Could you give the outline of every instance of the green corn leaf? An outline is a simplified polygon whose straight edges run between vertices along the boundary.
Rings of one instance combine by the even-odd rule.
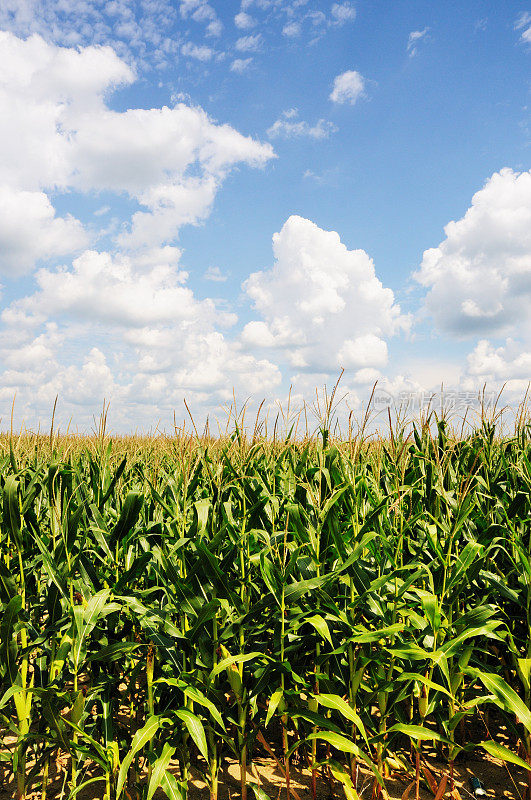
[[[366,760],[366,758],[359,747],[354,742],[342,735],[334,732],[321,731],[317,733],[311,734],[307,737],[307,741],[318,739],[326,742],[342,752],[352,754],[359,758]]]
[[[99,777],[95,777],[83,782],[70,792],[68,796],[68,800],[72,800],[78,793],[90,785],[99,782],[105,782],[105,778],[103,775]]]
[[[219,711],[216,707],[213,702],[209,700],[206,696],[195,687],[191,686],[185,686],[184,691],[187,697],[189,697],[192,701],[201,705],[208,709],[212,717],[224,731],[226,728],[223,719]]]
[[[110,590],[104,589],[99,592],[90,598],[85,608],[78,606],[74,606],[74,616],[77,632],[73,651],[74,663],[79,664],[84,642],[93,630],[101,616],[110,594]]]
[[[152,716],[147,721],[144,726],[135,733],[131,744],[131,748],[123,760],[119,770],[116,787],[116,798],[119,800],[125,783],[130,766],[136,753],[140,751],[156,734],[161,724],[161,718],[158,716]]]
[[[161,786],[169,799],[170,800],[186,800],[187,792],[182,790],[177,780],[173,774],[167,770],[161,778]]]
[[[270,800],[270,799],[266,792],[256,783],[249,781],[248,785],[252,790],[255,796],[256,800]]]
[[[0,561],[0,600],[6,603],[17,594],[17,588],[16,583],[12,574],[1,558]]]
[[[19,481],[12,476],[8,476],[5,481],[3,492],[3,527],[11,538],[19,551],[22,549],[21,525],[21,517],[19,497]]]
[[[234,665],[244,663],[259,658],[263,659],[264,655],[257,651],[246,654],[240,654],[228,656],[218,663],[210,673],[209,678],[209,684],[220,673]]]
[[[346,770],[339,764],[335,762],[329,762],[330,770],[334,778],[343,785],[343,789],[345,794],[346,800],[359,800],[359,796],[352,783],[352,779]]]
[[[305,618],[304,622],[309,624],[313,626],[324,640],[328,641],[330,645],[333,645],[332,639],[328,625],[325,619],[320,615],[316,614]]]
[[[144,496],[139,492],[128,492],[125,499],[119,519],[110,536],[110,547],[114,546],[115,543],[123,540],[128,533],[132,531],[139,517],[144,501]]]
[[[282,688],[278,688],[272,695],[269,701],[267,714],[265,722],[265,727],[267,727],[270,721],[283,697],[283,692]]]
[[[168,743],[165,743],[161,755],[152,766],[152,773],[148,788],[146,800],[152,800],[154,794],[157,789],[163,782],[166,771],[175,752],[175,748],[170,746]]]
[[[323,693],[323,694],[313,695],[319,704],[331,709],[336,710],[344,717],[354,723],[359,732],[368,744],[366,729],[357,713],[355,711],[344,699],[337,695]]]
[[[422,741],[427,740],[444,742],[450,744],[449,740],[437,732],[422,726],[405,724],[398,723],[389,728],[388,733],[400,732],[417,741]]]
[[[383,779],[373,762],[354,742],[342,735],[331,732],[323,732],[312,733],[307,737],[306,741],[311,741],[315,739],[320,740],[332,745],[336,749],[342,752],[354,755],[359,760],[364,762],[371,770],[375,775],[379,783],[383,786]]]
[[[17,672],[17,661],[18,647],[13,635],[15,622],[22,608],[22,599],[19,595],[15,595],[9,602],[2,615],[0,626],[0,662],[5,667],[11,683],[15,683]]]
[[[527,771],[531,771],[531,764],[526,762],[506,747],[491,740],[480,742],[478,746],[482,748],[491,755],[506,762],[512,763]]]
[[[201,720],[194,714],[190,710],[182,708],[175,711],[175,715],[183,721],[191,737],[204,759],[208,762],[208,750],[205,732]]]
[[[488,691],[492,693],[496,705],[514,714],[524,726],[527,731],[531,733],[531,713],[520,697],[516,693],[500,676],[475,669],[470,668],[464,671],[480,680]]]

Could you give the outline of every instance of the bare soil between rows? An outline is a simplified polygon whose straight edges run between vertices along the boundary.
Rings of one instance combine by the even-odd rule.
[[[455,780],[457,792],[463,800],[474,797],[469,787],[469,778],[474,775],[481,779],[487,792],[487,798],[505,798],[509,800],[523,800],[526,786],[526,777],[523,770],[486,755],[478,754],[455,766]],[[250,780],[257,782],[272,800],[288,800],[283,773],[272,758],[255,758],[250,771]],[[219,800],[240,800],[239,769],[237,762],[229,760],[220,775]],[[68,761],[58,763],[48,787],[47,800],[67,800],[69,792],[65,785],[68,781]],[[309,769],[301,769],[294,765],[291,769],[292,787],[300,800],[308,800],[312,797],[311,786],[311,773]],[[390,800],[401,800],[414,778],[414,768],[409,774],[395,773],[386,779],[386,787]],[[343,789],[339,783],[320,776],[317,786],[317,800],[328,800],[344,798]],[[78,800],[102,800],[104,793],[103,783],[95,783],[75,795]],[[189,787],[189,800],[208,800],[209,794],[206,785],[198,778],[194,778]],[[373,784],[372,775],[360,771],[358,792],[362,800],[369,800],[372,796]],[[438,783],[447,772],[447,764],[427,758],[424,762]],[[4,771],[0,800],[12,800],[14,793],[13,782]],[[434,794],[425,783],[421,786],[420,797],[424,800],[433,800]],[[41,788],[37,784],[28,796],[28,800],[41,800]],[[166,795],[161,791],[156,791],[155,800],[162,800]],[[408,794],[409,800],[413,800],[415,793],[413,786]],[[249,786],[248,799],[254,800],[254,794]],[[448,786],[443,797],[452,797]],[[293,792],[292,800],[298,800]]]

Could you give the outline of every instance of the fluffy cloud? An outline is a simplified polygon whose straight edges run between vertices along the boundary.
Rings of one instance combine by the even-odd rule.
[[[12,307],[35,319],[46,316],[57,318],[68,318],[81,322],[102,322],[108,325],[141,326],[156,323],[166,324],[174,320],[186,319],[196,313],[193,293],[182,285],[187,277],[186,273],[180,273],[176,267],[179,252],[172,248],[165,248],[150,255],[151,264],[145,256],[140,263],[125,257],[114,258],[107,252],[86,251],[73,262],[72,268],[42,269],[36,273],[37,293],[15,302]]]
[[[83,118],[89,118],[92,114],[99,116],[105,109],[103,98],[105,92],[119,85],[131,83],[135,78],[131,69],[108,47],[90,47],[80,50],[49,45],[39,35],[23,40],[0,30],[0,145],[3,156],[0,162],[0,181],[12,187],[35,191],[44,188],[67,188],[76,171],[73,135]]]
[[[83,192],[109,191],[119,194],[126,193],[140,208],[133,216],[130,231],[123,232],[120,241],[122,247],[151,246],[175,239],[181,225],[202,220],[208,214],[217,191],[230,169],[239,162],[261,167],[274,155],[271,146],[242,135],[230,126],[217,124],[202,109],[181,103],[172,108],[135,109],[119,112],[109,109],[105,101],[106,94],[120,84],[129,84],[135,79],[132,70],[108,47],[89,47],[78,50],[56,47],[35,35],[24,41],[8,33],[0,32],[0,145],[3,155],[0,165],[0,182],[23,191],[62,190],[74,189]],[[70,239],[73,224],[71,220],[68,224]]]
[[[331,122],[320,118],[312,127],[308,122],[298,119],[298,109],[290,109],[283,112],[281,116],[267,131],[268,136],[272,138],[279,137],[293,138],[306,136],[317,140],[327,138],[337,130],[336,126]]]
[[[438,328],[460,336],[475,334],[498,334],[518,329],[531,332],[529,321],[529,307],[531,292],[531,172],[517,173],[508,168],[492,175],[483,188],[473,196],[471,206],[460,220],[449,223],[445,228],[446,237],[438,247],[425,251],[420,269],[414,277],[428,290],[425,302],[426,311],[432,316]]]
[[[63,403],[77,403],[76,421],[86,422],[82,406],[92,408],[106,396],[133,419],[151,419],[164,412],[166,425],[171,421],[170,409],[181,408],[184,393],[201,413],[202,403],[209,410],[231,398],[234,389],[238,397],[254,391],[268,392],[279,384],[281,377],[278,367],[267,359],[246,352],[236,338],[225,333],[236,321],[236,316],[221,309],[210,299],[198,300],[186,285],[187,274],[178,268],[180,253],[176,248],[164,247],[134,257],[116,256],[104,252],[88,251],[74,261],[71,268],[41,269],[36,274],[37,291],[14,302],[1,314],[4,327],[0,337],[0,356],[5,368],[0,375],[0,397],[5,399],[17,394],[27,413],[47,413],[55,395],[59,394]]]
[[[242,339],[250,347],[274,348],[282,352],[290,366],[309,371],[332,373],[343,366],[350,369],[385,366],[387,359],[386,338],[408,328],[410,320],[402,314],[391,290],[382,286],[375,274],[373,262],[363,250],[349,251],[335,232],[323,230],[312,222],[297,216],[291,216],[273,239],[275,263],[270,271],[253,273],[242,286],[263,319],[249,322],[243,330]]]
[[[365,85],[365,81],[362,75],[358,72],[354,70],[349,70],[335,77],[330,98],[333,102],[340,104],[349,104],[354,105],[359,98],[364,96]]]
[[[522,380],[528,383],[531,375],[531,351],[523,348],[522,344],[512,339],[507,339],[504,345],[497,347],[487,340],[481,339],[467,359],[468,374],[479,382],[484,383],[500,382],[510,380]]]
[[[491,404],[495,403],[496,397],[500,395],[499,407],[507,407],[516,409],[528,394],[529,390],[531,371],[531,339],[524,342],[508,337],[502,344],[494,343],[485,339],[479,340],[474,348],[468,356],[461,385],[468,391],[475,391],[479,394],[485,394],[485,401]]]
[[[178,50],[178,34],[172,35],[172,31],[178,16],[171,0],[157,0],[153,2],[139,2],[135,0],[110,0],[104,3],[93,0],[71,0],[67,3],[62,0],[4,0],[0,5],[0,29],[8,30],[24,38],[33,34],[38,34],[48,41],[71,47],[93,45],[112,44],[114,49],[129,60],[149,60],[158,67],[167,66]]]
[[[188,57],[204,62],[211,60],[215,52],[209,47],[205,45],[197,45],[191,42],[186,42],[181,49],[182,54]]]
[[[206,25],[207,34],[211,36],[218,36],[222,33],[223,26],[214,9],[206,0],[181,0],[180,7],[181,16],[185,19],[189,17],[195,21]]]
[[[256,24],[256,20],[245,12],[242,11],[235,15],[234,20],[236,27],[245,30],[254,27]]]
[[[68,48],[52,45],[36,34],[24,40],[5,32],[0,34],[0,228],[1,266],[11,274],[33,268],[41,259],[58,259],[80,250],[72,262],[56,268],[49,264],[35,272],[35,290],[4,307],[0,335],[0,398],[8,401],[16,391],[23,415],[34,420],[41,412],[47,416],[56,393],[67,404],[93,405],[109,397],[127,414],[130,428],[140,418],[153,420],[159,411],[181,406],[184,391],[193,402],[210,408],[232,397],[232,390],[244,395],[255,388],[266,391],[280,382],[280,371],[274,363],[246,352],[236,336],[226,334],[238,318],[209,299],[199,300],[186,284],[187,274],[179,267],[180,251],[171,244],[183,224],[194,224],[206,218],[223,180],[237,164],[261,167],[274,155],[271,144],[263,144],[211,119],[202,109],[181,103],[171,107],[114,111],[107,98],[116,87],[129,85],[136,79],[133,70],[109,47]],[[52,193],[117,196],[131,217],[117,231],[108,226],[109,251],[86,250],[89,237],[77,218],[57,215],[48,195]],[[182,12],[196,19],[209,18],[208,3],[192,3]],[[75,412],[76,420],[87,422],[81,405]],[[222,273],[213,271],[208,277],[219,280]],[[105,204],[97,213],[110,211]]]
[[[282,30],[283,35],[287,36],[292,38],[297,37],[301,34],[301,26],[299,22],[295,21],[292,21],[286,24],[285,24]]]
[[[39,260],[68,254],[80,249],[88,244],[88,237],[81,223],[69,214],[63,218],[55,216],[55,211],[46,194],[39,192],[18,191],[4,185],[0,185],[0,271],[10,275],[16,275],[31,271]]]
[[[353,20],[356,18],[356,10],[353,4],[349,2],[343,2],[337,3],[336,1],[331,8],[331,14],[333,19],[340,25]]]

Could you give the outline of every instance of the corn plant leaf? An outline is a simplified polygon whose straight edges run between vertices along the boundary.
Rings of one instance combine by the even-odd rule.
[[[122,761],[118,775],[116,787],[116,798],[119,800],[125,783],[130,766],[136,753],[140,751],[156,734],[161,724],[161,717],[154,715],[149,718],[143,727],[138,730],[133,737],[130,750]]]
[[[110,590],[104,589],[92,596],[85,607],[79,606],[74,606],[74,617],[76,628],[76,635],[73,650],[74,663],[79,665],[84,643],[96,625],[109,598]]]
[[[186,800],[186,792],[183,792],[176,778],[170,771],[166,770],[161,779],[161,787],[164,791],[169,799],[170,800]]]
[[[326,742],[342,752],[354,755],[358,760],[363,761],[369,767],[376,777],[379,783],[383,786],[383,780],[377,768],[370,758],[352,741],[344,736],[333,732],[322,731],[310,734],[305,741],[311,741],[315,739]]]
[[[267,714],[265,722],[265,727],[267,727],[279,704],[282,699],[283,695],[283,689],[279,687],[272,695],[269,701]]]
[[[427,678],[423,674],[407,672],[408,673],[402,673],[395,679],[400,682],[416,681],[433,690],[442,693],[448,697],[452,698],[452,693],[442,686]]]
[[[284,594],[284,601],[287,606],[295,602],[301,597],[307,593],[323,586],[327,581],[331,580],[332,575],[324,575],[326,576],[321,576],[299,581],[288,585],[285,589]]]
[[[486,750],[489,754],[506,762],[512,763],[528,771],[531,771],[531,765],[518,756],[506,747],[491,740],[487,740],[479,743],[479,746]]]
[[[13,476],[8,476],[5,481],[3,492],[3,514],[2,519],[4,528],[9,535],[19,551],[22,549],[21,526],[21,518],[19,496],[19,481]]]
[[[212,717],[220,726],[225,731],[225,725],[222,717],[219,711],[211,700],[210,700],[199,690],[195,687],[189,685],[184,687],[184,693],[193,701],[203,706],[208,709]]]
[[[12,574],[2,559],[0,559],[0,599],[3,602],[8,603],[10,599],[16,595],[17,591],[16,583]]]
[[[132,491],[127,494],[117,523],[111,532],[109,545],[112,547],[116,543],[124,539],[126,535],[132,531],[139,517],[144,501],[144,496],[139,492]]]
[[[373,631],[362,628],[356,628],[348,640],[350,642],[360,644],[369,643],[381,640],[401,632],[405,629],[404,625],[396,622],[395,624],[383,627]]]
[[[175,715],[183,721],[189,733],[204,759],[208,762],[208,750],[205,732],[203,725],[200,719],[188,709],[181,708],[174,711]]]
[[[152,766],[151,778],[148,787],[146,800],[152,800],[154,794],[157,789],[162,784],[165,773],[175,752],[175,748],[170,746],[168,743],[165,743],[161,754]]]
[[[441,646],[440,651],[444,653],[447,657],[451,657],[457,653],[463,643],[474,637],[501,638],[494,633],[496,628],[500,627],[502,621],[495,620],[484,625],[480,626],[464,631],[456,637],[455,637],[445,644]]]
[[[353,755],[366,761],[366,757],[358,746],[351,740],[341,734],[327,731],[321,731],[319,732],[310,734],[307,738],[307,741],[311,741],[314,739],[318,739],[326,742],[330,744],[335,748],[345,753],[353,754]]]
[[[500,707],[514,714],[524,726],[527,731],[531,733],[531,713],[520,697],[516,693],[500,676],[475,669],[470,668],[465,670],[468,674],[472,675],[480,680],[488,691],[494,695],[494,703]]]
[[[337,695],[323,693],[323,694],[314,695],[315,699],[322,705],[328,708],[336,710],[344,717],[354,723],[356,727],[366,742],[368,743],[366,730],[364,725],[358,714],[356,712],[344,699]]]
[[[518,673],[526,691],[530,690],[531,663],[531,658],[517,658],[517,665]]]
[[[248,785],[252,790],[255,796],[256,800],[270,800],[270,798],[264,790],[256,783],[249,781]]]
[[[448,744],[450,743],[448,739],[437,732],[423,726],[398,723],[389,728],[388,733],[397,732],[402,733],[417,741],[431,740],[444,742]]]
[[[0,710],[4,707],[15,694],[22,693],[25,691],[22,687],[15,684],[9,687],[5,692],[0,699]]]
[[[5,667],[11,683],[14,683],[17,675],[17,657],[18,649],[17,644],[13,636],[15,622],[22,608],[22,599],[19,595],[15,595],[9,602],[2,615],[2,619],[0,625],[0,662]]]
[[[223,659],[214,667],[209,676],[209,684],[219,674],[225,670],[237,664],[245,663],[254,659],[260,658],[263,659],[264,655],[258,651],[257,651],[246,654],[238,654],[229,656]]]
[[[325,619],[320,615],[316,614],[305,618],[304,622],[309,624],[313,626],[324,640],[328,641],[331,645],[333,644],[332,639],[328,625]]]
[[[333,761],[329,764],[331,773],[336,780],[342,784],[346,799],[347,800],[359,800],[359,795],[353,785],[351,777],[345,769],[339,764]]]
[[[83,782],[70,792],[68,796],[68,800],[72,800],[78,793],[90,785],[99,782],[105,782],[105,776],[99,776],[97,777],[91,778]]]

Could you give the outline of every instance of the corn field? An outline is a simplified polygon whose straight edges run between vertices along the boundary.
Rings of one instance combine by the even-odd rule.
[[[371,796],[386,798],[389,775],[404,774],[412,798],[427,786],[436,797],[459,796],[454,785],[454,766],[474,748],[501,759],[514,769],[531,770],[531,428],[522,421],[511,435],[498,435],[495,423],[484,420],[463,436],[450,435],[446,421],[426,419],[376,440],[333,438],[326,428],[310,439],[245,437],[239,430],[219,439],[183,435],[153,440],[109,438],[104,432],[91,438],[4,436],[0,443],[2,518],[0,546],[0,773],[16,798],[82,798],[88,789],[104,800],[186,799],[192,779],[201,779],[211,800],[216,800],[227,758],[239,764],[241,800],[268,800],[253,768],[253,758],[268,756],[284,778],[283,797],[300,800],[291,778],[295,763],[311,771],[310,797],[325,780],[334,796],[357,800],[364,781]],[[509,735],[501,742],[488,720],[501,718]],[[438,775],[427,769],[426,752],[437,754]]]

